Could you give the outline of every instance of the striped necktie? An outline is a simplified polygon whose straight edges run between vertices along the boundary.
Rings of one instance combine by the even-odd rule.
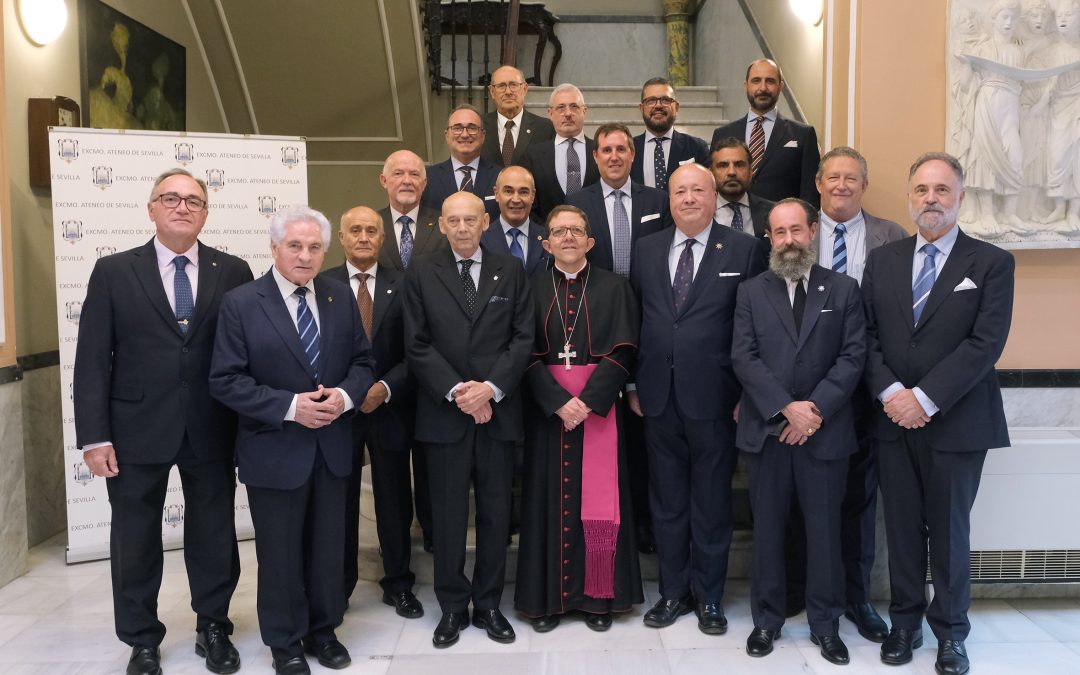
[[[936,278],[936,269],[935,256],[939,250],[932,244],[926,244],[922,249],[925,256],[922,268],[912,287],[913,309],[914,325],[917,326]]]
[[[296,315],[298,331],[302,345],[315,374],[315,378],[317,381],[319,376],[318,361],[320,353],[320,338],[318,328],[315,323],[314,318],[306,302],[306,294],[309,290],[305,287],[300,287],[294,292],[298,300]]]
[[[847,252],[845,239],[846,231],[846,226],[842,223],[838,223],[834,230],[834,238],[831,267],[833,271],[843,274],[847,274]]]
[[[751,164],[752,174],[756,175],[764,154],[765,144],[765,137],[763,125],[765,119],[764,116],[758,116],[751,133],[749,147],[751,155]]]

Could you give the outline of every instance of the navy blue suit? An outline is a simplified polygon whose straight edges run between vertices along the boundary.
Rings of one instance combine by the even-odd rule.
[[[421,206],[441,213],[443,201],[451,195],[459,191],[463,173],[454,171],[452,161],[449,157],[446,161],[427,166],[427,177],[428,181],[421,198]],[[476,171],[473,172],[473,187],[470,191],[484,201],[486,211],[493,220],[499,213],[499,207],[494,195],[494,187],[501,167],[481,157]]]
[[[671,146],[668,155],[666,166],[667,179],[682,164],[692,160],[706,167],[710,166],[710,156],[709,149],[704,140],[694,136],[673,130],[670,142]],[[630,177],[633,182],[644,184],[644,157],[646,152],[651,154],[655,152],[655,145],[652,134],[643,133],[633,138],[635,150],[635,157],[632,165]]]
[[[533,209],[534,214],[539,220],[544,221],[548,213],[557,206],[568,202],[559,180],[555,164],[556,159],[555,144],[563,139],[556,135],[553,139],[540,143],[533,143],[519,164],[529,170],[533,176],[536,190],[536,199]],[[589,186],[600,180],[600,174],[593,155],[596,147],[593,140],[586,138],[585,145],[582,188]]]
[[[527,228],[522,229],[528,241],[528,245],[524,269],[529,279],[539,271],[549,268],[553,257],[542,247],[542,242],[547,236],[547,229],[534,219],[530,218]],[[481,236],[481,243],[485,248],[501,255],[511,256],[509,245],[510,240],[503,230],[502,223],[499,218],[494,218],[488,228]]]
[[[635,382],[645,420],[650,472],[650,501],[660,565],[660,593],[665,600],[683,599],[693,593],[699,603],[719,603],[723,595],[731,537],[731,480],[736,458],[733,410],[742,391],[731,367],[732,328],[737,285],[766,269],[763,252],[755,237],[712,223],[707,245],[683,306],[675,312],[668,258],[676,229],[670,228],[644,238],[636,250],[630,280],[642,302],[642,324]]]
[[[758,171],[754,174],[749,191],[774,202],[789,197],[798,197],[810,203],[816,208],[820,205],[820,196],[815,185],[815,178],[820,160],[820,155],[815,128],[809,125],[788,119],[778,114]],[[732,137],[746,141],[747,114],[715,130],[710,148],[723,138]]]
[[[629,189],[632,202],[629,217],[631,232],[631,260],[640,240],[671,225],[668,196],[666,192],[630,180]],[[596,182],[566,199],[566,203],[582,209],[587,215],[592,235],[597,242],[587,256],[590,263],[608,270],[613,270],[614,263],[610,229],[605,203],[602,182]],[[628,186],[624,185],[622,189],[626,191]]]

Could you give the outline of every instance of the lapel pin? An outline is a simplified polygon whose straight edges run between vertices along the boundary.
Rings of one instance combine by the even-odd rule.
[[[526,133],[529,134],[533,133],[531,127],[530,129],[526,129]]]
[[[717,251],[722,251],[723,249],[723,244],[718,242],[718,243],[715,244],[715,247]]]
[[[536,238],[538,241],[542,241],[542,236],[538,234],[536,237]]]
[[[816,288],[819,292],[823,292],[825,289],[826,288],[822,285],[820,285]]]
[[[333,300],[332,296],[327,296],[327,301],[331,303],[333,302]]]
[[[386,293],[389,294],[391,294],[393,292],[392,289],[387,289]]]
[[[216,261],[211,263],[213,268],[218,266],[218,263]]]
[[[494,281],[497,281],[499,279],[498,275],[494,275],[493,278]]]

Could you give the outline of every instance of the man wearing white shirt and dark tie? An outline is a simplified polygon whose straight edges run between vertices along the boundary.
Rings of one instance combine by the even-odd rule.
[[[719,197],[714,219],[720,224],[738,229],[761,239],[766,250],[766,225],[767,215],[774,202],[749,192],[752,178],[750,167],[751,163],[749,150],[744,142],[734,137],[726,137],[718,140],[712,149],[710,168],[717,182],[717,190]]]

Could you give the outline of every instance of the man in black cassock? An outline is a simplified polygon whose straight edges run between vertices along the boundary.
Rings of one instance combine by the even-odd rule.
[[[576,610],[586,613],[588,628],[602,632],[611,627],[611,612],[627,611],[643,601],[624,443],[619,431],[624,408],[618,398],[636,354],[640,315],[630,284],[620,276],[587,263],[585,255],[594,244],[584,212],[573,205],[554,208],[547,219],[548,235],[542,246],[555,257],[554,267],[531,278],[536,314],[536,349],[525,377],[534,402],[529,412],[525,451],[523,501],[515,607],[530,619],[536,632],[554,630],[561,614]]]

